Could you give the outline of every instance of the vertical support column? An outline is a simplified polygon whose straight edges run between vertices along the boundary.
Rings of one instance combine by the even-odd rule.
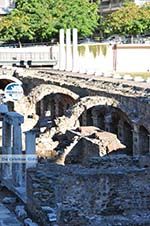
[[[148,135],[149,141],[149,155],[150,153],[150,134]]]
[[[63,107],[63,109],[64,115],[67,109],[67,104],[64,104]]]
[[[52,101],[50,100],[48,104],[48,110],[50,113],[50,118],[52,115],[52,109],[53,105],[52,107]]]
[[[59,70],[65,70],[65,55],[64,40],[64,29],[60,29],[59,34]]]
[[[40,104],[40,116],[43,117],[44,115],[44,99],[41,99]]]
[[[119,120],[118,125],[118,138],[123,144],[124,142],[124,122],[121,120]]]
[[[73,60],[72,65],[72,71],[74,72],[78,72],[78,33],[77,29],[74,28],[73,31],[73,55],[72,62]]]
[[[55,102],[55,118],[59,117],[59,101],[56,97]]]
[[[36,135],[35,131],[31,130],[29,131],[27,131],[25,135],[26,152],[26,155],[35,155],[36,153]],[[32,168],[36,167],[36,161],[27,161],[26,166],[26,168],[31,168],[32,166]]]
[[[55,102],[53,98],[51,101],[51,119],[53,120],[55,117]]]
[[[4,117],[3,121],[2,136],[2,155],[9,155],[9,157],[12,153],[11,140],[11,125],[6,122]],[[11,179],[12,175],[12,163],[10,160],[10,163],[6,162],[7,163],[2,163],[2,170],[1,175],[2,173],[2,178],[8,180],[6,179]],[[7,161],[8,161],[7,157],[6,160]],[[3,160],[5,160],[4,158]]]
[[[105,131],[110,132],[111,132],[111,127],[112,119],[111,114],[106,114],[104,118],[105,126]]]
[[[82,114],[82,126],[87,126],[87,111],[85,110]]]
[[[71,71],[72,69],[72,58],[71,43],[71,31],[72,30],[68,29],[66,31],[66,69],[65,67],[66,71]]]
[[[98,127],[99,127],[98,122],[98,118],[97,111],[93,109],[92,110],[92,114],[93,126]]]
[[[133,155],[135,156],[140,155],[141,150],[140,149],[140,136],[139,129],[138,125],[134,124],[133,127],[133,132],[132,130],[133,134]]]
[[[21,157],[22,153],[22,140],[21,127],[20,123],[16,123],[16,125],[14,125],[13,130],[13,154],[16,155],[20,155]],[[23,185],[23,164],[21,163],[14,163],[12,166],[13,180],[15,187],[19,187]]]

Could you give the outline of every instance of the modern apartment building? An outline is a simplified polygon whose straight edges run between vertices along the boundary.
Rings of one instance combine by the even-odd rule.
[[[15,0],[0,0],[0,15],[5,15],[9,13],[14,7],[15,6],[14,1]]]
[[[100,10],[102,14],[106,14],[114,11],[118,9],[122,6],[125,1],[126,0],[101,0],[100,6]],[[141,4],[147,3],[149,2],[150,4],[150,0],[133,0],[133,2],[134,2],[138,5],[143,5]]]

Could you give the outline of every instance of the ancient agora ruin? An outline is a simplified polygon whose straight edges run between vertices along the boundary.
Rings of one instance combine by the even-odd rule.
[[[1,68],[0,73],[0,172],[0,226],[150,226],[150,79],[145,80],[139,77],[134,79],[128,75],[122,76],[115,71],[102,73],[90,71],[91,67],[85,74],[85,69],[77,72],[77,67],[82,64],[77,62],[77,34],[74,29],[73,56],[73,61],[69,62],[70,46],[69,34],[67,35],[66,62],[63,61],[64,57],[63,31],[60,35],[59,63],[52,68]]]
[[[15,71],[2,69],[0,77],[0,91],[1,103],[0,107],[1,131],[1,169],[0,173],[1,183],[0,225],[15,226],[23,225],[29,226],[150,226],[150,90],[149,83],[130,81],[93,75],[93,76],[55,70],[42,70],[24,69]],[[8,88],[11,83],[16,83],[23,87],[24,95],[12,102],[12,92]],[[8,91],[5,98],[6,86]]]

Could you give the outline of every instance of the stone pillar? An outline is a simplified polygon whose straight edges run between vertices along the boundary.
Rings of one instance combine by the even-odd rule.
[[[82,121],[82,126],[87,126],[87,111],[86,110],[82,113],[82,117],[81,115],[82,119],[81,118]]]
[[[51,118],[54,119],[55,117],[55,102],[53,98],[51,101]]]
[[[20,155],[20,157],[24,157],[21,155],[23,155],[22,150],[22,140],[21,125],[18,123],[17,122],[15,126],[14,124],[13,131],[13,155]],[[23,171],[23,164],[22,162],[18,163],[14,162],[14,164],[12,166],[13,182],[15,186],[15,187],[19,187],[23,185],[23,176],[24,178]]]
[[[73,31],[73,57],[72,62],[73,60],[72,64],[73,68],[72,66],[72,71],[74,72],[78,72],[79,68],[78,67],[78,33],[77,29],[74,28]]]
[[[67,109],[67,104],[65,103],[64,102],[63,109],[64,115]]]
[[[148,135],[149,139],[149,155],[150,153],[150,134]]]
[[[55,99],[55,117],[56,119],[59,115],[59,101],[56,97]]]
[[[123,120],[119,120],[118,125],[118,138],[123,144],[124,142],[124,124]]]
[[[33,159],[35,154],[35,159],[36,157],[36,132],[32,130],[29,130],[31,131],[27,131],[25,134],[25,138],[26,150],[27,159],[26,168],[31,168],[36,167],[37,162],[36,161],[32,161],[32,159],[31,160],[30,157],[31,156],[29,156],[29,160],[28,157],[28,155],[31,155],[33,155],[33,157]],[[32,158],[32,157],[32,156],[31,157]]]
[[[111,132],[111,128],[112,120],[111,114],[107,114],[104,116],[105,130],[105,131],[110,132]]]
[[[66,31],[66,66],[65,70],[67,71],[71,71],[72,69],[72,57],[71,42],[71,31],[72,30],[68,29]]]
[[[44,115],[44,101],[45,100],[41,99],[40,104],[40,116],[43,117]]]
[[[65,70],[65,53],[64,38],[64,29],[60,29],[59,34],[59,70]]]
[[[92,109],[92,114],[93,126],[98,127],[99,127],[98,122],[99,124],[98,119],[98,115],[96,110]]]
[[[3,164],[2,165],[1,174],[2,178],[8,180],[6,179],[11,179],[12,175],[12,161],[8,162],[7,156],[6,157],[6,163],[5,160],[4,155],[10,155],[8,157],[8,158],[10,157],[12,153],[11,136],[11,125],[6,122],[5,117],[3,121],[2,134],[2,161],[5,161],[1,163]]]
[[[49,113],[50,118],[52,114],[52,101],[49,101],[48,104],[47,110]]]
[[[3,139],[4,146],[5,148],[6,144],[8,138],[9,150],[10,148],[10,144],[11,142],[12,149],[12,153],[13,161],[11,162],[12,166],[12,186],[16,187],[20,187],[22,185],[23,179],[24,178],[22,168],[23,164],[24,163],[20,162],[18,163],[16,159],[17,158],[19,157],[20,161],[22,161],[23,156],[22,147],[22,138],[21,125],[24,121],[24,120],[23,116],[15,112],[8,112],[4,117],[4,122],[7,123],[7,130],[5,130],[5,126],[4,124]],[[12,130],[11,128],[13,128],[13,132]],[[15,156],[15,155],[19,155],[19,156]],[[8,132],[8,136],[7,134]]]
[[[140,146],[140,137],[139,126],[135,124],[133,126],[133,132],[132,130],[133,134],[133,156],[141,155],[139,154],[141,153]]]

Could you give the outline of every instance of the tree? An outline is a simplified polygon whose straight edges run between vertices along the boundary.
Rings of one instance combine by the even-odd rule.
[[[55,9],[52,11],[54,12],[57,19],[56,22],[56,27],[58,31],[61,28],[74,28],[74,27],[78,29],[80,35],[83,36],[88,36],[92,34],[97,26],[98,26],[98,21],[99,17],[98,14],[98,4],[96,3],[90,3],[89,0],[57,0],[55,4]]]
[[[32,39],[33,35],[31,31],[29,29],[30,23],[29,25],[29,20],[28,16],[23,13],[24,12],[20,12],[17,10],[14,11],[16,12],[12,12],[11,16],[9,15],[3,19],[1,21],[0,25],[0,29],[1,39],[2,39],[6,41],[12,40],[10,41],[17,41],[20,45],[21,41],[21,40],[30,39],[28,40]]]
[[[136,35],[143,34],[148,31],[149,31],[150,27],[150,9],[149,5],[144,5],[141,7],[132,2],[128,3],[127,3],[122,7],[118,10],[109,15],[108,16],[104,21],[103,23],[104,33],[108,34],[112,34],[131,35]]]
[[[4,40],[9,41],[19,41],[17,42],[26,41],[31,41],[29,40],[38,41],[49,41],[51,37],[59,35],[59,29],[64,28],[77,28],[79,32],[80,36],[87,36],[91,35],[98,24],[98,3],[91,3],[87,0],[56,0],[58,1],[52,0],[16,0],[16,7],[9,15],[2,18],[0,26],[0,35]]]

